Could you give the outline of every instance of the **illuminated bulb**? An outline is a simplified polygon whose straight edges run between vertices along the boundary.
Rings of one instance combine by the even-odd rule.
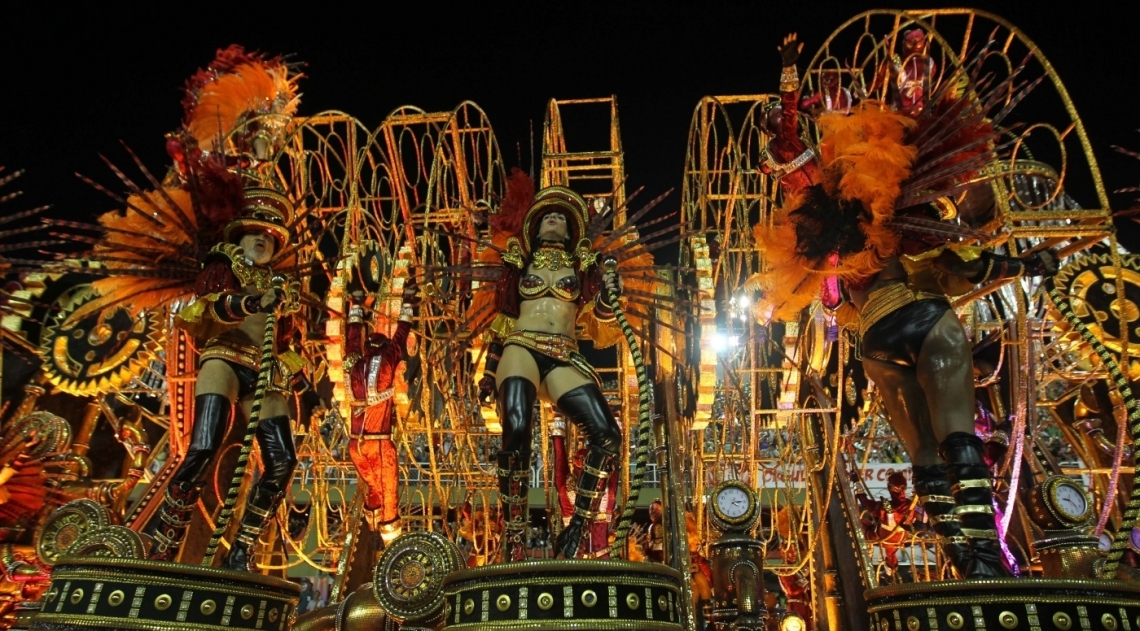
[[[747,308],[750,304],[750,300],[746,297],[741,297],[738,301],[738,305],[742,308]]]
[[[805,631],[806,626],[803,619],[796,613],[789,612],[782,616],[779,626],[780,631]]]
[[[734,336],[727,336],[718,332],[712,338],[712,348],[717,354],[722,353],[736,347],[738,342],[737,338]]]

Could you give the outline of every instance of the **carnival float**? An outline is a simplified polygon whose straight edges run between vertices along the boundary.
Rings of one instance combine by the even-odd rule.
[[[1132,345],[1140,342],[1140,260],[1117,243],[1113,211],[1082,121],[1042,49],[1008,21],[981,11],[870,11],[851,18],[823,42],[780,41],[782,76],[757,79],[757,94],[708,96],[695,106],[677,192],[634,190],[627,179],[616,97],[549,100],[538,155],[528,174],[502,154],[488,114],[472,101],[438,113],[401,106],[375,127],[346,112],[303,113],[297,68],[284,59],[230,46],[186,82],[183,119],[164,140],[170,163],[147,165],[124,144],[88,182],[109,199],[95,222],[64,220],[3,194],[2,419],[0,426],[0,625],[16,629],[255,629],[304,631],[386,629],[895,630],[1140,628],[1140,491],[1134,485],[1140,423]],[[593,147],[566,130],[586,110],[607,122]]]

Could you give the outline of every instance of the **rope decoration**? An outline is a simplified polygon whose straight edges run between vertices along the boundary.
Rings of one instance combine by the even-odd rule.
[[[615,556],[624,557],[629,533],[647,468],[649,447],[652,426],[651,405],[653,394],[652,384],[648,380],[646,367],[636,335],[620,307],[617,293],[609,290],[608,297],[618,323],[626,340],[636,372],[639,396],[638,411],[638,443],[634,468],[630,480],[629,494],[624,503],[622,515],[619,521],[612,550]],[[610,258],[604,264],[606,271],[612,273],[616,271],[617,262]]]
[[[1124,400],[1128,413],[1128,427],[1133,446],[1133,453],[1140,453],[1140,403],[1133,395],[1127,379],[1112,353],[1089,329],[1074,312],[1069,301],[1054,287],[1049,288],[1048,295],[1060,314],[1095,352],[1108,370],[1116,387]],[[1128,544],[1131,529],[1136,525],[1140,514],[1140,485],[1134,485],[1121,527],[1117,531],[1110,550],[1099,574],[1101,578],[1114,578],[1121,558]],[[1140,459],[1138,457],[1134,474],[1140,479]],[[1112,498],[1105,498],[1106,503]]]
[[[268,388],[273,363],[276,320],[276,311],[269,313],[266,321],[257,381],[253,401],[235,470],[214,529],[208,544],[202,566],[211,566],[215,556],[233,515],[241,485],[252,450],[253,439],[260,420],[262,403]]]

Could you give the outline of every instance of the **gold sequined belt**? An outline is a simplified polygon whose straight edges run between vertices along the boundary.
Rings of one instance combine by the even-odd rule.
[[[259,369],[261,352],[259,348],[251,344],[245,343],[223,335],[210,340],[202,350],[199,359],[199,365],[210,359],[220,359],[232,362],[255,371]]]
[[[861,336],[865,336],[872,326],[895,311],[907,305],[920,300],[934,299],[949,302],[945,296],[937,294],[914,291],[905,284],[900,282],[891,284],[876,290],[870,294],[860,313],[859,324],[859,331]]]
[[[507,336],[504,341],[504,345],[519,345],[536,351],[559,361],[572,362],[572,354],[578,353],[578,344],[576,339],[561,334],[537,332],[522,330],[516,330]]]

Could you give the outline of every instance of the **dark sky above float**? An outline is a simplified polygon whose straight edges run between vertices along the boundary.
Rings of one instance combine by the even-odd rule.
[[[547,99],[617,95],[630,184],[655,193],[677,186],[671,207],[678,206],[691,113],[702,96],[771,92],[777,90],[780,62],[775,49],[784,33],[798,31],[808,58],[829,34],[850,17],[879,4],[806,2],[692,3],[682,6],[652,2],[467,4],[461,9],[423,3],[378,3],[371,10],[350,10],[346,4],[275,5],[271,3],[183,4],[184,13],[129,12],[98,3],[77,8],[31,3],[5,9],[0,22],[0,59],[4,60],[0,97],[0,165],[29,171],[19,184],[27,196],[18,208],[51,202],[56,216],[83,219],[112,208],[113,202],[76,179],[76,170],[109,185],[117,182],[96,157],[99,152],[126,166],[128,159],[118,144],[123,139],[158,173],[167,165],[162,136],[181,122],[180,89],[187,77],[212,59],[215,49],[235,43],[270,53],[289,53],[306,64],[301,114],[333,109],[348,112],[374,128],[398,105],[413,104],[430,111],[449,110],[465,99],[477,102],[490,117],[508,165],[529,165],[529,124],[539,138]],[[1134,44],[1139,7],[1109,10],[1093,3],[1058,5],[1023,2],[983,2],[970,5],[1005,17],[1037,43],[1065,83],[1086,126],[1109,190],[1140,184],[1140,162],[1113,152],[1114,143],[1140,151],[1140,55]],[[1140,252],[1140,227],[1121,224],[1123,243]],[[1092,191],[1071,190],[1085,207],[1096,204]],[[1135,195],[1113,196],[1115,210],[1132,206]],[[962,6],[957,3],[920,3],[902,7]]]

